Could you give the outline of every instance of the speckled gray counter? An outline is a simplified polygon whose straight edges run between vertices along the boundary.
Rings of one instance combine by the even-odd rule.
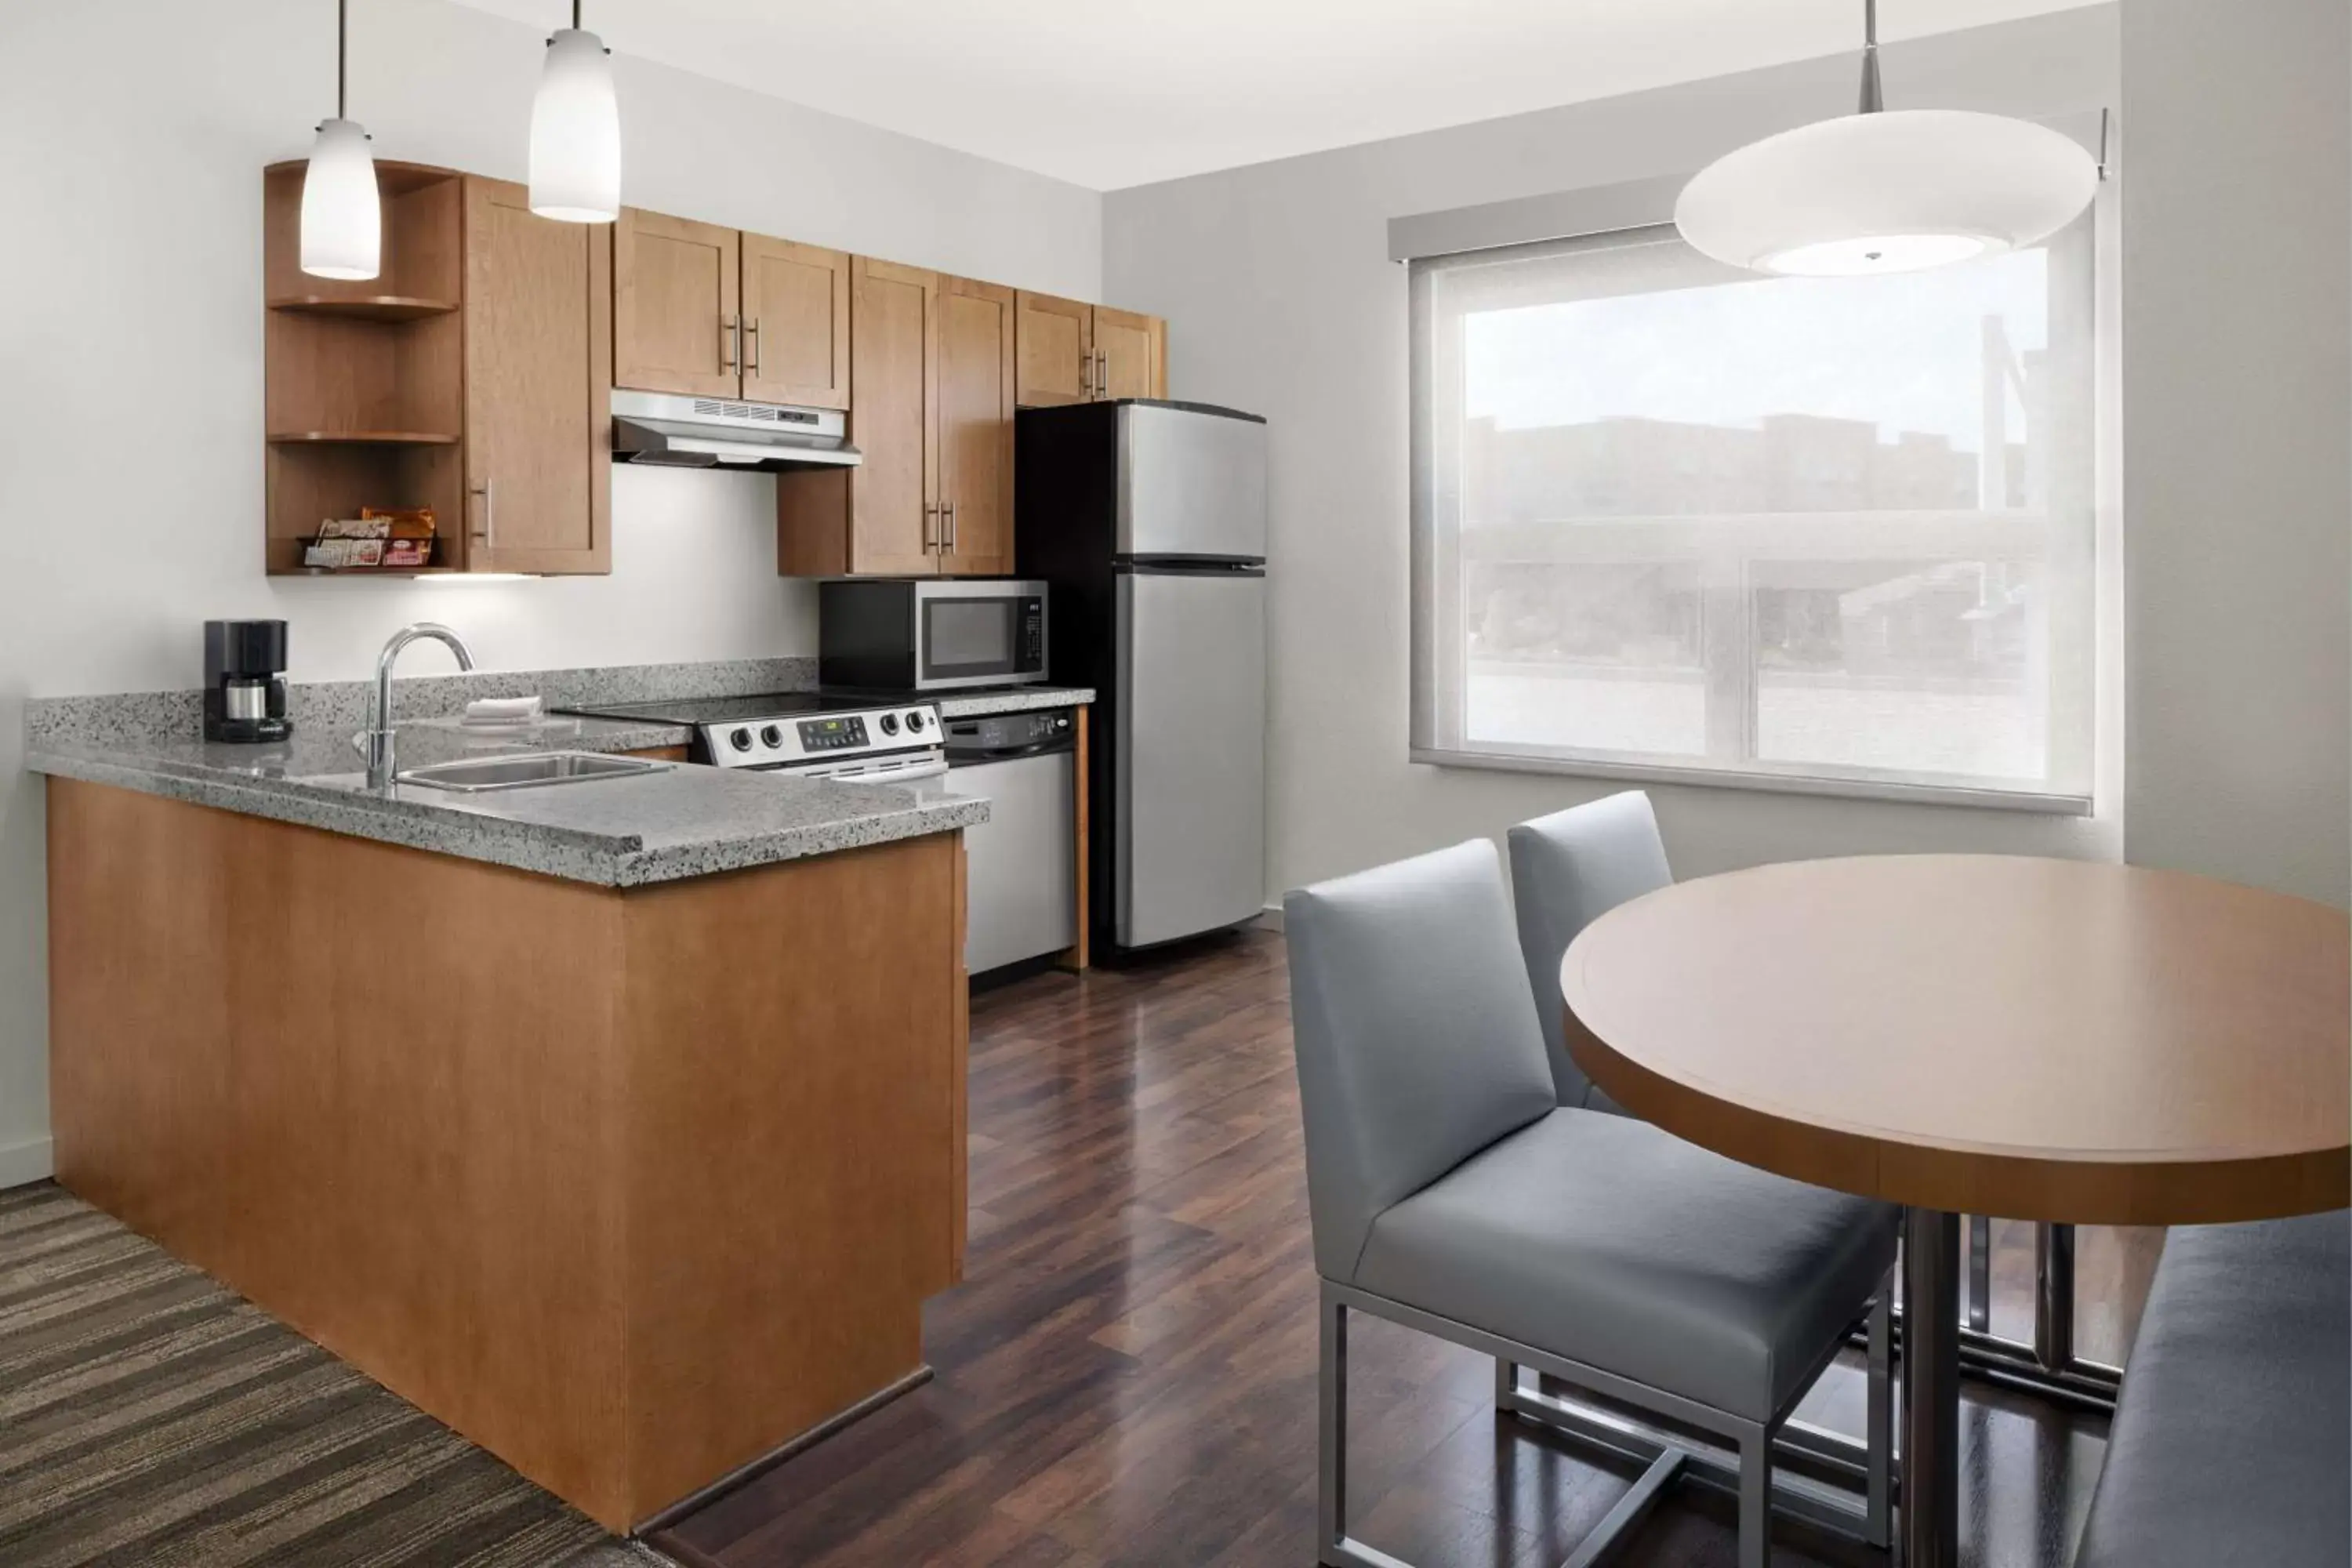
[[[197,804],[604,886],[631,888],[975,826],[988,819],[985,800],[892,786],[814,782],[686,764],[646,774],[467,795],[403,784],[371,791],[348,734],[309,731],[280,745],[228,745],[183,738],[112,745],[28,736],[26,765],[35,772],[122,787]],[[648,736],[663,727],[578,719],[545,726],[530,736],[488,736],[446,725],[403,724],[397,744],[403,769],[467,756],[541,749],[624,751],[675,742]]]
[[[1045,686],[1026,686],[940,694],[932,698],[943,719],[949,720],[1090,704],[1097,700],[1093,689]]]
[[[223,745],[200,740],[199,692],[189,690],[28,700],[25,709],[26,764],[29,769],[606,886],[633,887],[977,825],[987,818],[987,803],[940,790],[807,782],[762,773],[687,767],[645,775],[468,795],[404,784],[372,793],[351,740],[362,725],[370,682],[294,684],[289,697],[296,735],[283,745]],[[793,658],[415,677],[394,682],[401,767],[531,748],[623,752],[686,744],[692,733],[683,726],[552,714],[529,730],[491,731],[461,727],[457,717],[473,699],[541,694],[551,708],[813,689],[815,660]],[[1081,688],[1034,686],[934,695],[943,720],[1092,703],[1096,693]]]

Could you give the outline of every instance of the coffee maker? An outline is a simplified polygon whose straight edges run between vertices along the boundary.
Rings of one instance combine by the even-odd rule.
[[[282,620],[211,620],[205,624],[205,684],[204,694],[204,733],[206,740],[235,742],[266,742],[288,739],[293,728],[287,717],[287,623]]]

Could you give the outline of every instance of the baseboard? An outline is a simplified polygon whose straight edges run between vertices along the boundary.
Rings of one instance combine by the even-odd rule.
[[[1285,928],[1283,908],[1278,904],[1268,904],[1250,923],[1254,928],[1280,933]]]
[[[46,1180],[54,1173],[52,1138],[43,1137],[0,1145],[0,1190]]]

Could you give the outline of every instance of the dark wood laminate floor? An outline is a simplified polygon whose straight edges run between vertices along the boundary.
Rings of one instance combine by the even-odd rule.
[[[930,1304],[926,1342],[937,1380],[693,1515],[655,1542],[685,1562],[730,1568],[938,1563],[957,1568],[1313,1563],[1315,1553],[1315,1300],[1281,940],[1254,932],[1122,971],[1038,975],[977,997],[972,1009],[971,1241],[967,1284]],[[1489,1361],[1360,1315],[1351,1332],[1351,1494],[1355,1534],[1423,1568],[1528,1568],[1561,1560],[1631,1479],[1493,1410]],[[2095,1482],[2105,1424],[1970,1386],[1963,1413],[1964,1555],[1979,1568],[2062,1568]],[[2084,1351],[2127,1342],[2154,1250],[2147,1237],[2084,1233]],[[1713,1494],[1685,1488],[1616,1560],[1631,1568],[1731,1563],[1730,1512]],[[2030,1231],[1999,1230],[1995,1328],[2030,1321]],[[1776,1531],[1776,1565],[1873,1563],[1885,1558],[1785,1525]],[[1808,1404],[1806,1417],[1859,1431],[1860,1378],[1840,1368]]]

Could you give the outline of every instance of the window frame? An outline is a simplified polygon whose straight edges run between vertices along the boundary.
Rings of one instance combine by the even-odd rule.
[[[1548,749],[1439,744],[1433,732],[1439,685],[1449,680],[1461,689],[1468,643],[1440,647],[1438,606],[1462,589],[1458,528],[1441,540],[1437,518],[1459,516],[1459,491],[1439,492],[1444,475],[1461,473],[1458,449],[1442,464],[1439,442],[1460,440],[1460,420],[1443,421],[1438,390],[1459,365],[1439,363],[1432,291],[1435,276],[1468,258],[1612,243],[1638,243],[1644,231],[1672,232],[1671,226],[1616,210],[1629,205],[1652,209],[1670,181],[1613,188],[1620,200],[1603,206],[1612,220],[1579,233],[1555,222],[1537,237],[1511,242],[1484,234],[1454,248],[1417,255],[1399,231],[1458,229],[1461,214],[1391,222],[1391,253],[1408,266],[1410,473],[1409,606],[1410,681],[1409,762],[1434,766],[1961,806],[2057,816],[2092,816],[2109,784],[2112,687],[2108,662],[2120,644],[2110,586],[2118,566],[2108,516],[2114,489],[2112,300],[2115,288],[2114,181],[2104,177],[2083,227],[2089,427],[2083,433],[2089,517],[2078,542],[2089,552],[2084,620],[2067,654],[2084,664],[2074,694],[2084,705],[2074,774],[2085,781],[2082,790],[1864,776],[1828,763],[1772,763],[1754,757],[1751,734],[1743,766],[1685,764],[1646,757],[1562,756]],[[1752,731],[1757,669],[1751,648],[1737,660],[1706,658],[1703,678],[1714,685],[1739,678],[1733,710]],[[1751,626],[1753,584],[1744,556],[1738,582],[1708,585],[1707,593],[1742,601],[1730,623],[1744,635]],[[2004,525],[1999,516],[1972,511],[1962,524],[1979,539]],[[1710,723],[1726,708],[1710,690]],[[1547,198],[1552,216],[1564,198]]]

